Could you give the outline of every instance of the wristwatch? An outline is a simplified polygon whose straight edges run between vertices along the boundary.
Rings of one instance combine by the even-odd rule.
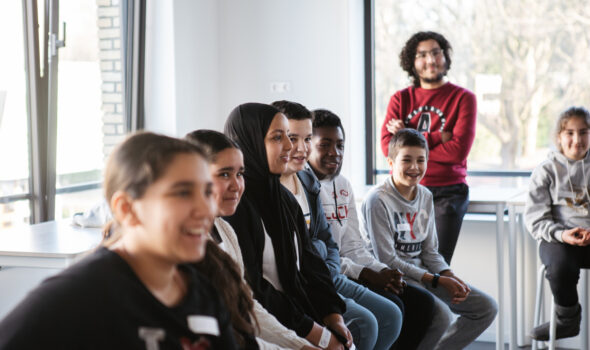
[[[440,274],[436,273],[434,275],[433,273],[433,278],[431,284],[432,288],[437,288],[438,282],[439,282]]]

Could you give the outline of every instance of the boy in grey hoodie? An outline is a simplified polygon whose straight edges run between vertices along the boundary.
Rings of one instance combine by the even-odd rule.
[[[590,171],[590,136],[589,132],[590,122],[590,113],[583,107],[571,107],[562,113],[557,122],[557,145],[560,152],[551,152],[547,160],[540,164],[532,173],[525,210],[525,220],[527,228],[536,240],[540,240],[539,251],[541,260],[547,268],[546,277],[549,282],[556,305],[557,324],[556,339],[574,336],[579,333],[581,314],[576,287],[579,278],[580,268],[590,268],[590,219],[589,210],[590,196],[588,191]],[[532,329],[531,337],[538,340],[547,340],[549,336],[549,322]]]
[[[454,274],[438,251],[438,241],[436,231],[434,208],[431,192],[419,183],[425,173],[428,156],[427,142],[420,133],[413,129],[402,129],[396,133],[390,141],[388,162],[393,174],[386,181],[370,190],[362,205],[362,220],[363,228],[369,236],[377,258],[390,268],[402,270],[408,284],[424,288],[435,296],[435,316],[426,336],[419,345],[419,349],[462,349],[472,342],[491,324],[497,313],[497,305],[491,297],[474,287],[467,284]],[[454,321],[449,309],[460,316]]]

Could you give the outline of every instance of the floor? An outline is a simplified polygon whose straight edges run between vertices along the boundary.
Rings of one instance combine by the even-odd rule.
[[[487,342],[475,342],[466,347],[465,350],[495,350],[495,343]],[[521,349],[530,349],[530,347],[524,347],[522,348],[518,348]],[[505,348],[508,349],[508,345],[506,343]]]
[[[475,342],[466,347],[465,350],[495,350],[495,343],[487,342]],[[519,347],[518,349],[526,350],[527,349],[531,349],[530,345],[525,347]],[[504,349],[508,349],[508,344],[506,344]],[[557,348],[557,350],[561,349]]]

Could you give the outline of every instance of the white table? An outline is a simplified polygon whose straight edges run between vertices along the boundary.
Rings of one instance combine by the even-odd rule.
[[[503,293],[504,280],[504,212],[510,200],[525,192],[525,189],[519,188],[477,187],[470,187],[469,203],[468,212],[473,213],[491,213],[496,215],[496,239],[497,261],[498,307],[497,327],[496,336],[496,350],[504,350],[504,291]],[[509,329],[509,334],[510,350],[516,349],[516,322],[515,309],[513,306],[514,299],[511,298],[511,308],[510,312],[511,326]],[[512,284],[512,279],[517,280],[512,274],[513,269],[510,269],[510,287],[511,294],[516,293],[515,288],[516,283]],[[512,255],[512,250],[515,245],[509,245],[509,259],[517,254]],[[510,260],[510,266],[514,266]],[[512,233],[510,239],[515,235]],[[508,227],[512,227],[511,222]]]
[[[11,229],[0,230],[0,267],[29,267],[52,268],[64,268],[68,266],[83,254],[98,246],[101,240],[101,233],[99,228],[82,228],[72,226],[69,221],[52,221],[44,223]]]
[[[16,306],[28,292],[36,287],[40,282],[70,265],[100,244],[101,238],[100,228],[85,228],[73,227],[67,221],[57,222],[53,221],[39,224],[8,229],[0,230],[0,283],[0,320]]]

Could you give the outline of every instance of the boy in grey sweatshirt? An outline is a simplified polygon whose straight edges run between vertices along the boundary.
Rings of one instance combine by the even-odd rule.
[[[541,260],[546,267],[546,275],[552,291],[556,306],[556,339],[574,336],[579,333],[581,318],[581,309],[579,304],[576,286],[579,278],[580,268],[590,268],[590,233],[589,196],[590,156],[588,150],[590,146],[590,113],[583,107],[571,107],[562,113],[557,122],[557,145],[560,152],[551,152],[547,160],[540,164],[532,173],[525,209],[525,223],[532,236],[539,241],[539,252]],[[531,337],[538,340],[547,340],[549,336],[549,322],[532,329]]]
[[[427,142],[422,135],[413,129],[402,129],[390,140],[388,162],[393,174],[386,181],[370,190],[362,205],[362,226],[370,238],[375,254],[380,261],[391,268],[397,268],[405,274],[407,283],[424,288],[435,296],[435,316],[426,336],[420,344],[419,349],[460,349],[465,347],[476,339],[493,321],[497,312],[497,306],[494,300],[483,292],[467,284],[455,275],[438,252],[438,243],[436,231],[433,201],[431,192],[419,183],[425,173],[428,156]],[[449,310],[460,316],[454,322]]]

